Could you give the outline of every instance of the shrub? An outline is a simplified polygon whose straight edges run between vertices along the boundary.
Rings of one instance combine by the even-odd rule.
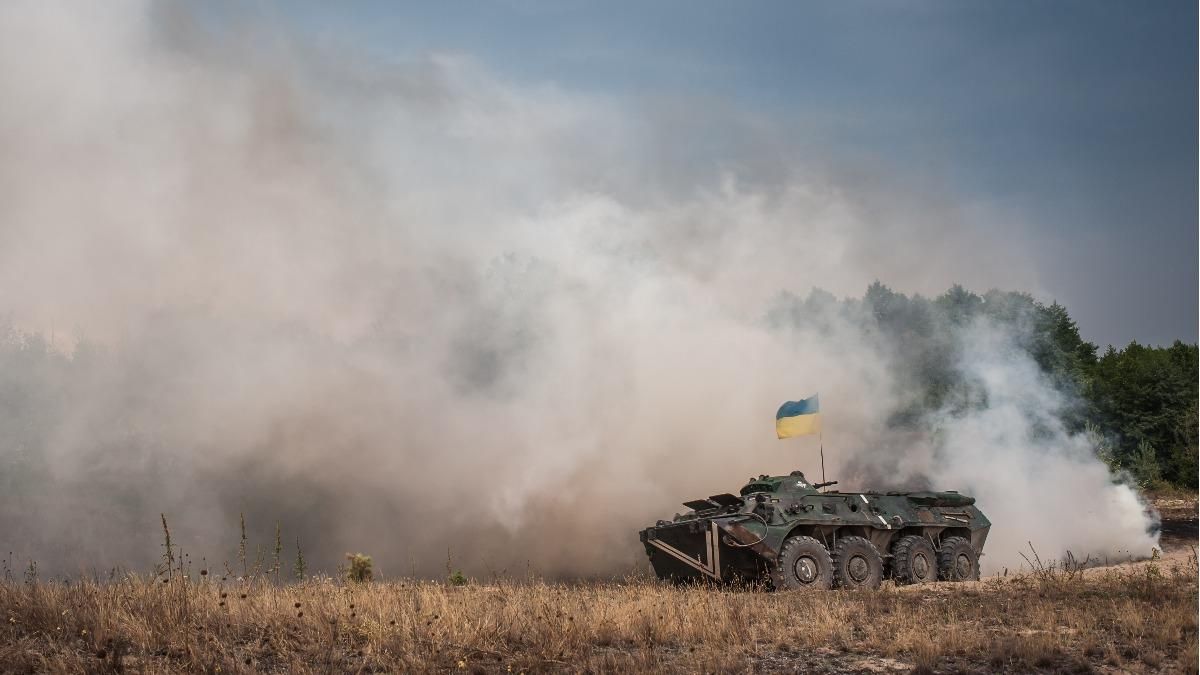
[[[370,556],[360,553],[347,553],[345,558],[349,561],[349,566],[346,572],[346,576],[347,580],[358,583],[362,583],[371,582],[373,575],[372,560]]]

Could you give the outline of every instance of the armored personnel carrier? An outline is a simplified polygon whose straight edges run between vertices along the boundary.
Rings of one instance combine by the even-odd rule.
[[[885,577],[900,583],[978,580],[979,560],[991,523],[975,505],[974,498],[954,492],[853,492],[821,491],[837,482],[811,484],[799,470],[787,475],[754,477],[735,495],[726,493],[684,503],[691,511],[642,530],[639,535],[658,578],[678,581],[765,582],[779,590],[879,587]]]

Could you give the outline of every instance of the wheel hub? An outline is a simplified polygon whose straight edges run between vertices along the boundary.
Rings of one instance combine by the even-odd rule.
[[[956,576],[960,579],[966,579],[970,577],[971,569],[971,562],[969,557],[965,554],[960,553],[960,554],[956,556],[955,567]]]
[[[798,559],[794,566],[794,572],[797,579],[802,583],[809,584],[815,581],[818,575],[818,566],[813,558],[805,556]]]
[[[866,559],[860,555],[854,555],[848,562],[847,567],[847,571],[851,579],[856,582],[860,583],[866,580],[870,573],[870,566]]]
[[[929,563],[924,555],[915,555],[911,561],[911,571],[914,578],[919,579],[925,579],[929,572]]]

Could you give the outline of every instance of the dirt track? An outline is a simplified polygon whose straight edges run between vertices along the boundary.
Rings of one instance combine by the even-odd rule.
[[[1156,500],[1154,504],[1162,519],[1160,542],[1161,554],[1158,561],[1167,563],[1178,562],[1182,563],[1194,559],[1200,547],[1198,540],[1200,533],[1200,518],[1198,518],[1198,503],[1196,499],[1185,500],[1173,499],[1171,500]],[[1142,566],[1155,561],[1147,559],[1142,560],[1115,562],[1108,564],[1090,565],[1086,572],[1091,573],[1107,568],[1120,568]]]

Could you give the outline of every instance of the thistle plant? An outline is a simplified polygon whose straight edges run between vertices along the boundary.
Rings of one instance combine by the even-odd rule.
[[[165,513],[160,513],[161,520],[164,534],[164,547],[165,551],[163,555],[163,560],[166,567],[167,574],[170,579],[173,573],[173,567],[175,559],[169,528],[165,517]]]
[[[296,558],[294,568],[294,573],[296,581],[304,581],[306,574],[306,566],[299,540],[297,537],[296,544]]]
[[[244,513],[240,513],[240,542],[238,552],[238,557],[241,564],[243,577],[247,576],[247,563],[246,559],[247,545],[247,539]]]
[[[275,531],[275,538],[272,561],[272,567],[271,571],[275,576],[278,583],[279,577],[282,565],[281,560],[282,547],[281,536],[281,527],[277,521]]]

